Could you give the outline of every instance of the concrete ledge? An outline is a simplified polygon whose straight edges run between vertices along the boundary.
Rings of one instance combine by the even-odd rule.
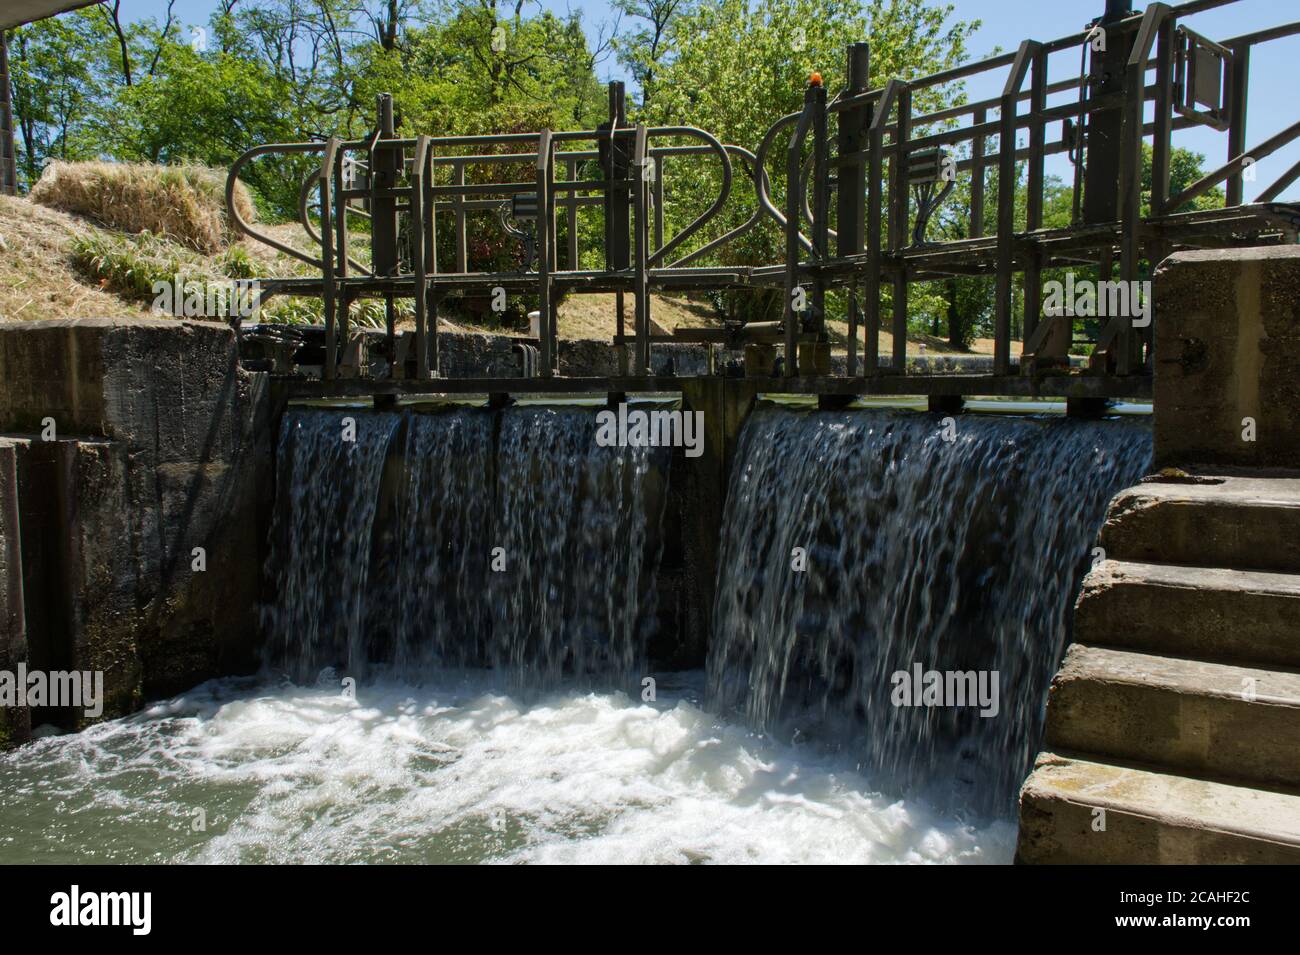
[[[1107,560],[1087,575],[1075,610],[1074,639],[1080,643],[1221,662],[1300,667],[1300,575]]]
[[[1017,862],[1053,864],[1300,864],[1300,796],[1165,774],[1149,770],[1108,765],[1043,752],[1021,791]]]
[[[1162,563],[1300,573],[1300,478],[1251,478],[1227,476],[1212,484],[1148,482],[1122,491],[1113,499],[1099,540],[1108,558],[1147,563]]]
[[[1074,644],[1053,682],[1048,700],[1046,748],[1161,766],[1171,770],[1269,785],[1300,786],[1300,674],[1217,664]]]
[[[1292,245],[1176,253],[1163,261],[1155,275],[1155,404],[1154,455],[1156,466],[1201,464],[1300,468],[1300,328],[1300,247]],[[1243,439],[1243,421],[1249,417],[1255,424],[1254,440]]]

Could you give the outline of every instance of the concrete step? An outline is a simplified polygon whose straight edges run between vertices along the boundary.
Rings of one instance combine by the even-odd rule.
[[[1017,862],[1056,864],[1300,864],[1300,796],[1166,774],[1154,770],[1115,766],[1047,753],[1041,753],[1021,792]]]
[[[1051,687],[1048,705],[1045,748],[1163,767],[1172,771],[1271,785],[1300,785],[1300,673],[1250,668],[1076,644],[1071,647]]]
[[[1075,611],[1074,639],[1080,643],[1219,662],[1300,668],[1300,575],[1107,560],[1086,576]]]
[[[1226,476],[1212,478],[1219,483],[1201,484],[1150,482],[1124,490],[1113,499],[1099,540],[1108,558],[1130,561],[1300,573],[1300,478],[1251,478]]]

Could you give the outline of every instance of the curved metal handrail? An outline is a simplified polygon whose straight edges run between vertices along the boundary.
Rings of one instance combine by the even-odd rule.
[[[733,176],[731,164],[726,148],[716,137],[706,131],[693,127],[654,127],[647,130],[647,136],[688,136],[703,140],[720,158],[723,171],[723,181],[718,195],[709,208],[702,213],[648,258],[648,266],[654,267],[670,252],[681,244],[721,211],[730,193]]]
[[[801,111],[783,116],[769,127],[756,153],[756,161],[760,169],[765,170],[762,179],[763,187],[759,195],[759,202],[763,210],[777,222],[783,232],[786,228],[787,220],[784,214],[776,207],[767,191],[766,161],[767,155],[778,132],[787,125],[795,122],[803,115]],[[800,244],[809,252],[813,252],[813,243],[801,231],[798,236]]]
[[[240,170],[250,161],[259,156],[275,152],[290,154],[305,154],[324,151],[326,142],[313,143],[268,144],[247,150],[232,163],[226,182],[225,196],[228,218],[238,231],[286,254],[317,268],[324,268],[323,259],[316,259],[263,233],[257,232],[239,213],[234,203],[234,191]]]
[[[324,245],[321,235],[310,222],[308,204],[312,191],[318,188],[321,176],[319,171],[314,171],[305,178],[299,194],[298,207],[299,222],[310,239],[323,249]],[[366,275],[373,277],[373,271],[349,256],[347,261],[350,265]],[[362,210],[350,208],[345,206],[347,212],[369,218],[369,215]]]

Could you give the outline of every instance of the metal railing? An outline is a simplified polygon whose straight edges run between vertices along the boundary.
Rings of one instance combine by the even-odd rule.
[[[394,357],[394,297],[414,299],[414,377],[425,381],[439,376],[439,304],[445,295],[498,288],[535,295],[541,315],[539,376],[558,373],[557,298],[564,292],[609,291],[616,293],[619,361],[644,377],[651,369],[651,290],[782,288],[785,299],[780,323],[679,334],[677,340],[784,344],[784,375],[800,375],[800,345],[828,351],[827,292],[846,292],[848,375],[905,374],[909,286],[952,276],[993,276],[993,375],[1011,375],[1016,275],[1022,286],[1021,375],[1068,369],[1073,320],[1042,314],[1043,272],[1050,268],[1087,268],[1101,281],[1137,281],[1143,260],[1153,265],[1175,248],[1296,240],[1300,207],[1274,200],[1300,173],[1297,162],[1245,206],[1242,185],[1246,167],[1300,137],[1300,122],[1246,149],[1246,100],[1251,48],[1300,34],[1299,22],[1214,43],[1184,26],[1183,19],[1236,0],[1197,0],[1174,7],[1159,2],[1132,16],[1111,0],[1104,15],[1081,32],[1049,42],[1023,41],[1015,51],[914,79],[893,78],[871,90],[867,43],[848,48],[845,89],[830,99],[818,76],[809,81],[801,110],[774,121],[754,153],[693,127],[653,127],[627,123],[623,84],[610,84],[609,119],[596,130],[401,138],[395,134],[392,98],[381,95],[376,130],[365,139],[259,146],[233,164],[227,191],[231,220],[246,233],[321,270],[321,279],[270,281],[270,290],[321,295],[324,305],[327,381],[337,376],[340,347],[349,340],[349,304],[362,296],[385,298],[389,355]],[[320,165],[302,185],[298,216],[321,252],[313,257],[259,232],[240,219],[231,199],[238,174],[251,160],[270,154],[320,156]],[[533,222],[536,268],[504,272],[470,272],[466,217],[500,209],[506,201],[519,221]],[[1094,375],[1149,375],[1152,334],[1117,314],[1099,329],[1088,367]],[[717,190],[705,209],[670,236],[665,235],[665,170],[668,160],[712,161]],[[1170,196],[1172,134],[1199,124],[1226,132],[1228,162]],[[783,262],[756,266],[694,266],[768,219],[784,234]],[[1065,153],[1075,166],[1069,226],[1044,227],[1045,157]],[[925,235],[930,217],[962,173],[970,176],[967,237],[936,242]],[[981,74],[1003,77],[1001,95],[918,113],[914,102]],[[710,240],[703,233],[732,195],[735,159],[754,189],[755,209],[743,223]],[[597,206],[603,220],[603,268],[581,268],[578,212]],[[349,216],[370,219],[371,263],[367,268],[350,255]],[[767,166],[786,130],[782,201],[772,199]],[[1079,75],[1049,83],[1049,59],[1056,54],[1079,57]],[[888,366],[880,356],[884,288],[889,289],[893,346]],[[531,173],[514,181],[472,181],[490,167],[526,165]],[[1223,208],[1178,211],[1221,184],[1226,192]],[[1153,153],[1149,210],[1142,214],[1142,143]],[[436,247],[450,222],[455,268],[443,269]],[[990,187],[997,186],[993,234],[985,232]],[[632,335],[625,335],[624,295],[634,298]],[[558,226],[562,215],[567,229],[562,269]],[[345,169],[362,170],[362,184],[344,182]],[[1016,201],[1024,169],[1023,219]],[[392,374],[408,374],[403,360]]]

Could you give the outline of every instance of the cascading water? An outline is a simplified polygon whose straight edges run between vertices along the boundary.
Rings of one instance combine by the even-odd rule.
[[[419,411],[290,410],[283,422],[265,625],[270,663],[296,680],[219,679],[133,715],[0,755],[0,843],[5,861],[206,862],[1010,862],[1016,832],[1005,800],[1034,741],[1045,687],[1061,643],[1072,590],[1109,493],[1139,475],[1150,449],[1142,426],[960,417],[950,445],[933,417],[874,412],[818,413],[760,410],[746,427],[727,509],[708,690],[703,672],[657,673],[657,699],[641,697],[642,658],[657,618],[655,599],[668,473],[666,450],[597,447],[592,408],[520,408]],[[967,711],[895,711],[880,676],[909,665],[1001,669],[1000,716],[985,721]],[[958,813],[900,791],[941,780],[950,770],[968,781],[951,805],[990,814]],[[363,676],[351,694],[316,673]],[[808,548],[807,571],[790,570],[792,548]],[[796,724],[792,736],[752,731]]]
[[[291,411],[282,424],[279,488],[270,562],[277,597],[264,614],[275,663],[301,682],[326,666],[361,673],[369,662],[392,663],[398,671],[425,666],[493,666],[533,685],[552,685],[564,675],[631,676],[640,665],[655,615],[655,574],[668,448],[598,446],[591,408],[522,407],[497,413],[477,408],[400,414]]]
[[[1150,433],[1144,424],[968,415],[945,422],[934,415],[887,411],[805,412],[760,408],[742,430],[726,508],[709,664],[709,692],[715,706],[743,712],[753,727],[827,739],[848,748],[887,791],[923,790],[940,803],[993,814],[1008,813],[1038,743],[1046,690],[1066,643],[1069,613],[1109,497],[1139,478],[1150,461]],[[981,716],[979,706],[896,706],[894,674],[906,674],[910,689],[918,664],[922,671],[997,675],[997,713]]]

